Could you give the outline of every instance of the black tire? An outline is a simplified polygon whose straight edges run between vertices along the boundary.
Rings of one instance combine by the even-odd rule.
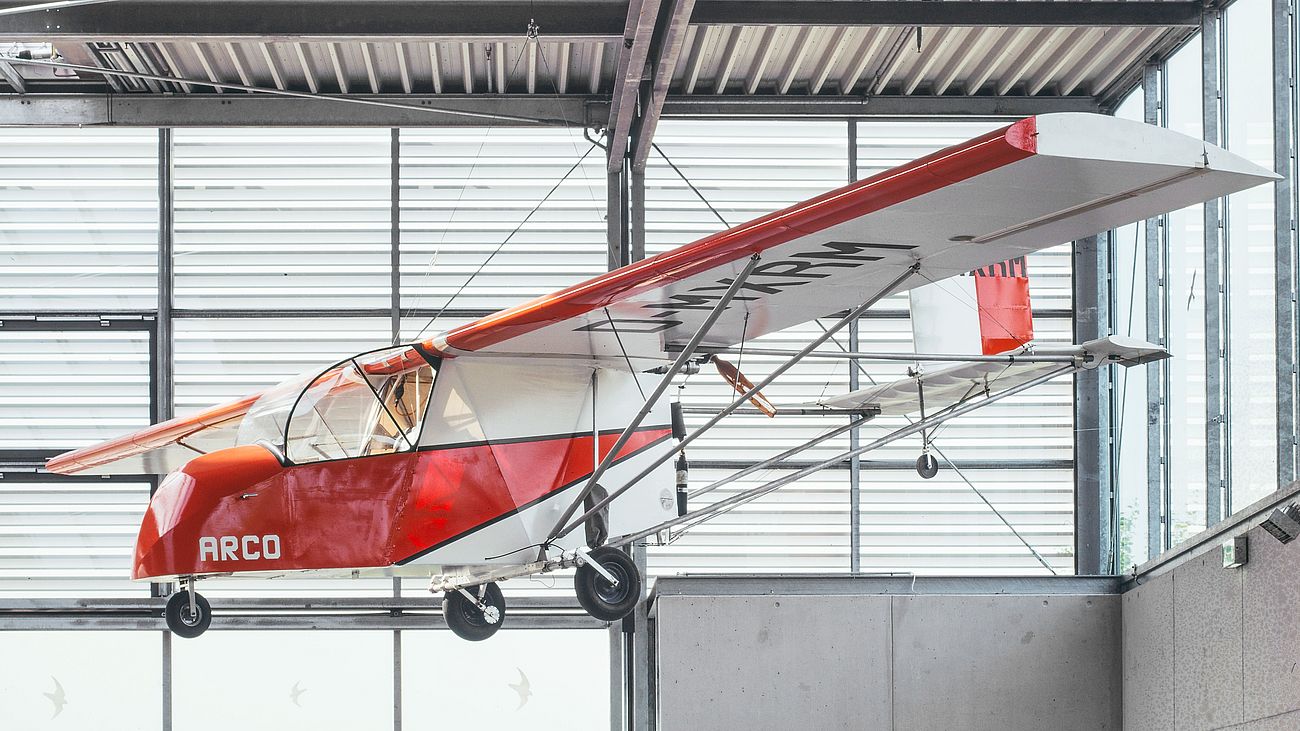
[[[191,616],[188,591],[176,591],[168,600],[165,612],[166,623],[173,634],[185,638],[194,638],[199,636],[207,630],[212,620],[212,612],[208,601],[200,594],[195,593],[195,609],[197,616]]]
[[[633,560],[623,551],[610,547],[601,547],[590,552],[589,556],[619,581],[618,586],[613,586],[591,566],[584,564],[577,569],[574,581],[576,594],[580,605],[592,616],[603,621],[617,621],[631,613],[641,598],[642,579]]]
[[[925,479],[930,479],[936,476],[939,470],[939,466],[937,461],[934,456],[928,453],[924,453],[917,458],[916,463],[916,470],[919,476]]]
[[[503,624],[506,612],[506,606],[502,592],[495,582],[489,582],[483,594],[482,601],[485,605],[498,609],[498,617],[496,622],[489,622],[482,612],[477,606],[458,591],[454,590],[444,593],[443,608],[444,618],[448,626],[457,636],[470,641],[483,641],[494,635]],[[479,587],[465,587],[472,595],[479,596]]]

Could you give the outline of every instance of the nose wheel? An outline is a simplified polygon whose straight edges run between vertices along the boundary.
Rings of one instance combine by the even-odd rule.
[[[591,551],[583,555],[583,564],[577,568],[574,580],[575,589],[579,603],[591,616],[604,621],[617,621],[630,614],[641,597],[642,579],[633,560],[623,551],[606,546]]]
[[[194,638],[204,633],[208,628],[213,618],[209,602],[194,591],[192,579],[188,584],[188,588],[175,592],[167,601],[165,612],[166,623],[173,634],[185,638]]]
[[[505,601],[502,593],[495,581],[484,584],[445,592],[443,603],[444,618],[449,628],[457,636],[470,641],[483,641],[494,635],[500,628],[505,616]]]

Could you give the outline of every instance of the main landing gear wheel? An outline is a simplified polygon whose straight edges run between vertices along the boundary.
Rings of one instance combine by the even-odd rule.
[[[634,562],[625,552],[605,545],[588,553],[588,560],[596,562],[617,581],[616,585],[612,583],[592,566],[586,563],[578,567],[574,580],[578,602],[591,616],[604,621],[620,620],[632,612],[641,597],[642,580]]]
[[[492,636],[500,629],[506,613],[504,597],[498,585],[493,581],[483,585],[445,592],[443,603],[444,618],[448,626],[457,636],[470,641],[482,641]],[[467,597],[466,592],[474,598]]]
[[[178,591],[171,595],[166,604],[165,617],[168,627],[175,635],[185,638],[196,638],[208,629],[212,619],[212,613],[208,600],[195,592],[193,602],[189,601],[191,589]]]
[[[939,466],[935,457],[927,452],[920,455],[915,464],[916,470],[920,477],[926,479],[930,479],[936,476],[939,470]]]

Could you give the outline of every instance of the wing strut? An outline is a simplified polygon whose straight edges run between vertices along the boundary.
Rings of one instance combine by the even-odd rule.
[[[1077,369],[1072,366],[1067,366],[980,400],[964,404],[897,430],[866,445],[835,456],[773,481],[742,492],[703,508],[669,520],[641,531],[612,539],[607,545],[618,547],[628,544],[685,522],[706,520],[812,474],[921,431],[994,402],[1019,393]],[[712,489],[716,484],[703,489]]]
[[[874,411],[856,416],[845,424],[830,431],[798,445],[786,451],[757,463],[708,485],[689,492],[688,499],[700,496],[755,472],[759,471],[814,447],[834,437],[842,434],[865,423],[877,415]]]
[[[856,320],[869,308],[894,291],[897,287],[920,271],[920,263],[918,261],[863,303],[852,310],[801,350],[781,364],[757,384],[741,395],[702,426],[681,440],[676,450],[667,451],[625,484],[554,535],[549,540],[562,538],[606,505],[635,485],[701,435],[721,421],[725,417],[747,402],[806,355],[822,345],[847,324]],[[692,341],[682,353],[690,354],[698,343]],[[562,526],[572,512],[571,511],[559,522]]]
[[[620,435],[606,456],[596,468],[582,489],[553,527],[541,548],[539,559],[544,559],[547,547],[550,542],[567,534],[572,528],[561,530],[617,457],[619,453],[685,364],[693,357],[695,349],[720,317],[761,259],[755,254],[749,258],[742,270],[733,280],[729,287],[662,377],[656,387],[646,399],[642,408]],[[599,501],[572,525],[580,525],[607,505],[616,493]]]

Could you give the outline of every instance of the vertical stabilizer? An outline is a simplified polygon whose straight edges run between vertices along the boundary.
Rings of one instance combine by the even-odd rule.
[[[916,351],[926,353],[975,354],[994,355],[1014,350],[1033,340],[1032,309],[1030,305],[1027,266],[1021,257],[910,290],[911,320]]]

